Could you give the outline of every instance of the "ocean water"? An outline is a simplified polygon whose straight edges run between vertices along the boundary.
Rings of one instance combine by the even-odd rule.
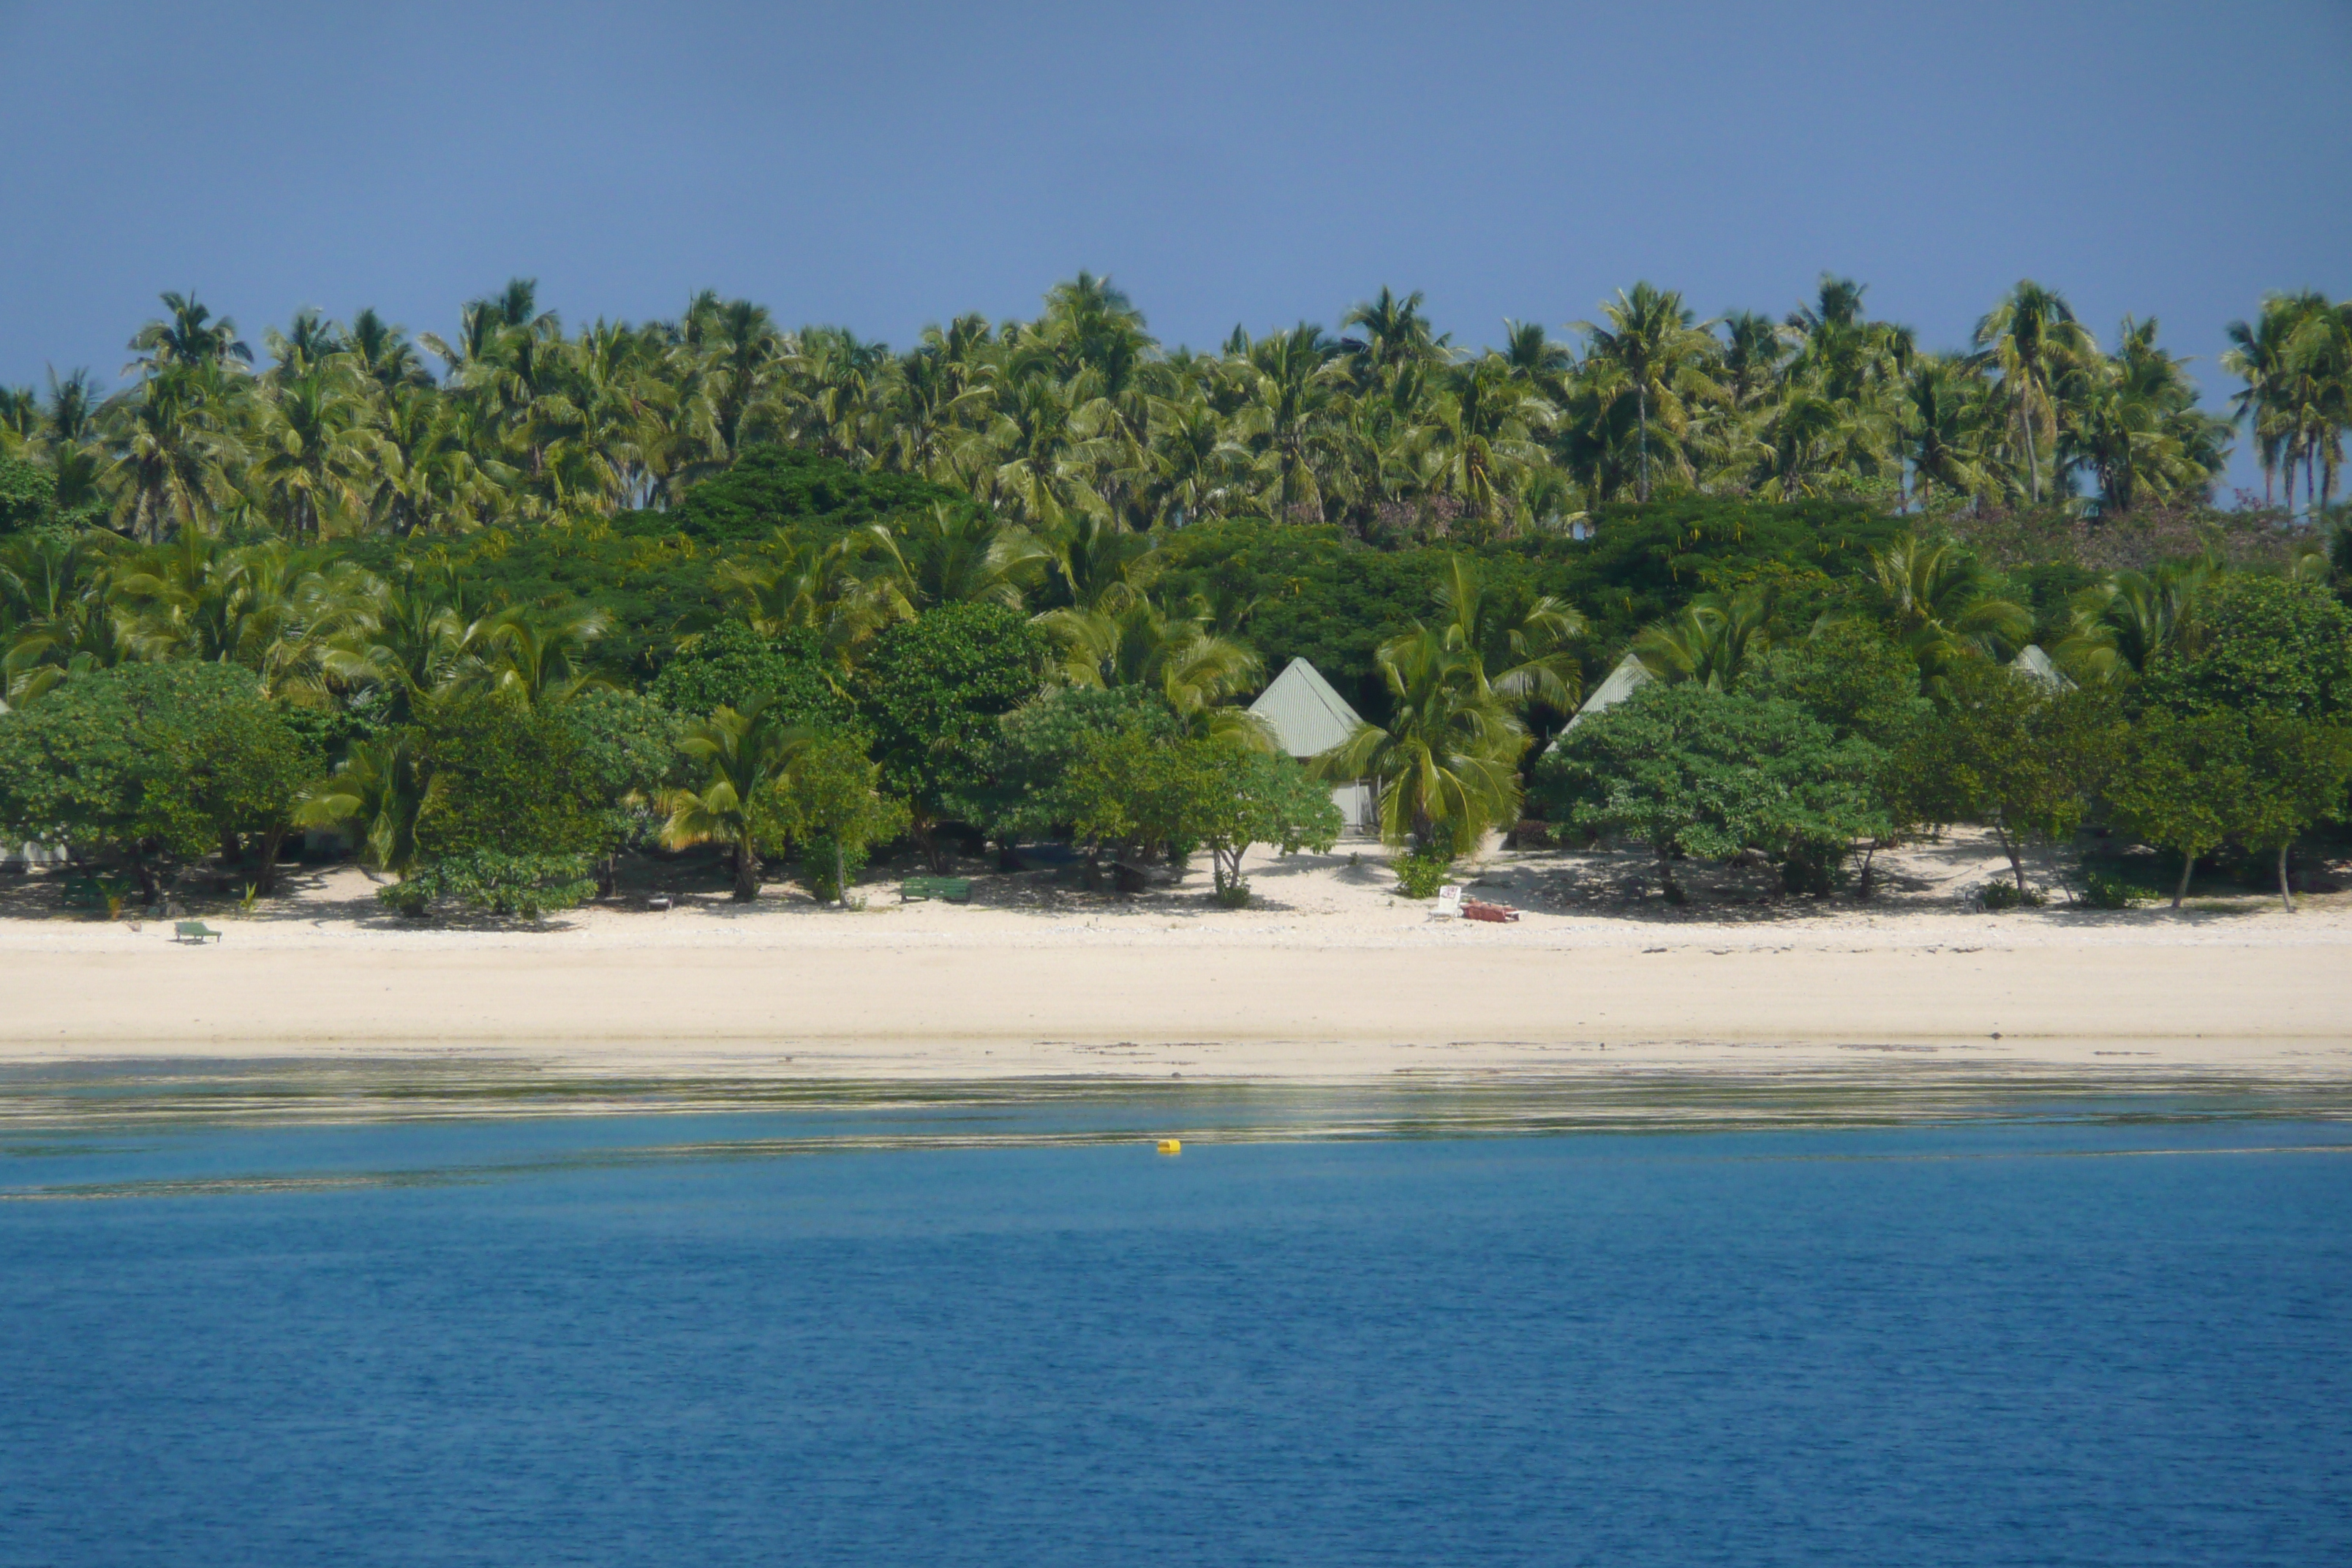
[[[155,1089],[16,1082],[0,1132],[0,1564],[2325,1564],[2352,1562],[2352,1130],[2334,1102],[2200,1092],[1987,1100],[1879,1126],[1832,1095],[1624,1131],[1640,1093],[1576,1110],[1519,1088],[1402,1102],[1374,1095],[869,1093],[835,1103],[590,1105],[520,1121],[432,1095],[355,1122],[201,1073]],[[1180,1157],[1152,1152],[1158,1131],[1190,1133]]]

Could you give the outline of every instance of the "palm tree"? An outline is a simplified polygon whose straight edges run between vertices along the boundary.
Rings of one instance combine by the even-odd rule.
[[[1182,725],[1193,734],[1263,750],[1271,749],[1271,733],[1231,700],[1258,684],[1264,666],[1254,649],[1206,626],[1205,605],[1195,605],[1189,613],[1171,614],[1140,591],[1126,590],[1107,595],[1093,607],[1059,609],[1037,616],[1036,623],[1061,650],[1061,677],[1070,685],[1100,689],[1141,685],[1157,689]]]
[[[1967,365],[1940,356],[1926,355],[1914,360],[1905,378],[1896,428],[1897,453],[1908,468],[1914,504],[1925,506],[1937,485],[1962,496],[1984,489],[1989,480],[1981,463],[1971,394],[1976,380]]]
[[[1925,675],[1937,676],[1949,660],[1973,651],[2001,658],[2013,655],[2032,634],[2033,622],[2030,610],[2003,595],[1998,577],[1951,541],[1927,542],[1906,533],[1872,555],[1872,579],[1879,595],[1881,611]]]
[[[1581,699],[1581,668],[1571,646],[1587,631],[1584,616],[1554,596],[1536,595],[1518,584],[1504,590],[1490,585],[1473,561],[1457,554],[1448,559],[1446,574],[1435,590],[1438,631],[1448,651],[1469,656],[1469,668],[1478,686],[1523,715],[1538,705],[1567,712]]]
[[[761,698],[740,710],[722,706],[708,718],[689,723],[679,749],[703,770],[699,787],[673,789],[664,799],[670,815],[660,835],[665,845],[676,848],[704,843],[727,844],[732,858],[734,900],[750,902],[759,895],[761,840],[773,836],[776,825],[775,790],[797,753],[812,738],[810,731],[785,724],[772,698]]]
[[[2053,652],[2060,666],[2082,680],[2125,684],[2145,674],[2153,658],[2176,642],[2187,625],[2197,596],[2221,570],[2218,559],[2209,556],[2192,561],[2163,563],[2147,572],[2120,571],[2075,595],[2072,604],[2073,629]]]
[[[2332,505],[2335,484],[2343,462],[2343,435],[2347,423],[2352,423],[2352,301],[2330,306],[2324,302],[2305,313],[2289,342],[2296,425],[2305,460],[2306,507],[2320,516]]]
[[[2035,504],[2042,500],[2042,454],[2054,448],[2057,432],[2056,391],[2059,379],[2069,368],[2095,357],[2097,349],[2061,294],[2023,279],[1978,323],[1971,337],[1981,363],[1996,367],[2023,455],[2028,493]]]
[[[186,295],[165,291],[160,298],[171,315],[169,321],[151,321],[131,339],[130,346],[142,356],[130,367],[152,375],[170,367],[218,368],[231,363],[251,365],[252,349],[237,338],[234,321],[226,317],[215,320],[192,291]]]
[[[954,508],[936,502],[895,533],[878,524],[874,531],[881,550],[896,566],[908,600],[920,609],[950,603],[991,602],[1019,607],[1025,590],[1053,561],[1053,555],[1024,529],[999,524],[977,508]]]
[[[368,477],[378,468],[375,435],[363,422],[366,411],[351,373],[336,361],[307,363],[301,370],[277,382],[258,407],[259,418],[247,452],[250,478],[286,520],[289,531],[298,540],[321,537],[328,525],[363,503]]]
[[[415,824],[431,791],[420,772],[414,744],[405,736],[395,734],[353,742],[331,776],[311,788],[296,811],[295,826],[356,832],[361,864],[405,878],[416,857]]]
[[[1710,595],[1695,600],[1675,616],[1645,627],[1633,638],[1629,650],[1654,679],[1671,684],[1693,681],[1717,692],[1733,690],[1771,647],[1772,596],[1764,590],[1750,587],[1727,597]]]
[[[1528,743],[1527,731],[1486,685],[1475,652],[1449,647],[1444,634],[1419,626],[1381,646],[1377,659],[1394,704],[1386,726],[1362,723],[1348,740],[1318,761],[1318,771],[1332,779],[1379,778],[1381,834],[1387,843],[1458,854],[1474,850],[1489,827],[1516,821],[1522,795],[1517,763]]]
[[[1339,447],[1338,386],[1328,371],[1334,348],[1316,326],[1303,322],[1290,331],[1274,333],[1252,345],[1241,373],[1247,400],[1236,416],[1235,426],[1255,455],[1262,500],[1277,518],[1322,521],[1324,469]]]
[[[1354,330],[1338,343],[1339,353],[1360,387],[1369,387],[1382,375],[1410,364],[1440,363],[1444,359],[1447,337],[1434,333],[1423,310],[1424,294],[1418,289],[1401,299],[1384,285],[1373,300],[1354,305],[1341,318],[1342,331]]]
[[[110,534],[86,533],[65,538],[36,536],[15,539],[0,549],[0,605],[5,605],[7,644],[0,667],[5,679],[5,700],[12,706],[26,706],[73,673],[114,667],[138,656],[126,629],[127,614],[115,601],[114,584],[121,546]]]
[[[226,383],[215,366],[168,363],[131,392],[109,402],[110,445],[115,452],[105,477],[121,496],[121,516],[130,534],[160,544],[168,527],[197,531],[231,492],[229,471],[243,453],[225,417]]]
[[[386,722],[409,723],[424,700],[453,684],[467,651],[467,619],[441,581],[413,570],[395,581],[373,580],[353,585],[350,613],[322,658],[325,672],[346,688],[372,689],[382,694]]]
[[[2265,506],[2273,503],[2274,480],[2283,465],[2287,470],[2290,506],[2293,493],[2292,427],[2281,417],[2289,397],[2293,341],[2317,298],[2311,295],[2291,296],[2267,295],[2255,325],[2241,321],[2230,322],[2225,331],[2232,346],[2221,355],[2221,367],[2241,377],[2247,384],[2231,399],[2235,416],[2249,425],[2263,475]]]
[[[1501,358],[1491,357],[1456,370],[1430,434],[1433,488],[1459,500],[1471,519],[1490,520],[1503,508],[1503,498],[1516,488],[1523,472],[1544,458],[1541,450],[1530,437],[1530,426],[1549,421],[1551,405],[1518,384]]]
[[[1588,359],[1604,362],[1622,373],[1623,387],[1635,398],[1640,474],[1636,499],[1646,501],[1652,493],[1650,426],[1654,416],[1669,435],[1680,432],[1688,399],[1714,390],[1701,368],[1718,348],[1708,323],[1699,323],[1677,293],[1641,281],[1601,307],[1606,328],[1580,321],[1570,325],[1588,335]]]
[[[611,681],[589,663],[589,648],[610,626],[610,614],[599,607],[577,605],[559,606],[517,605],[494,613],[470,640],[475,647],[472,670],[459,675],[459,682],[517,694],[533,707],[558,705],[584,689],[611,685]]]

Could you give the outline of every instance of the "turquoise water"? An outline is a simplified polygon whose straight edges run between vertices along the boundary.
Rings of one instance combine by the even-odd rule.
[[[875,1563],[2316,1564],[2352,1561],[2352,1130],[2330,1099],[2184,1086],[2165,1093],[1933,1094],[1898,1125],[1875,1125],[1867,1085],[1702,1100],[1653,1084],[1566,1091],[881,1091],[700,1109],[717,1091],[646,1085],[532,1121],[485,1118],[480,1099],[409,1085],[349,1122],[352,1085],[194,1074],[170,1083],[11,1079],[0,1131],[0,1563]],[[1181,1157],[1155,1156],[1147,1134],[1188,1131]]]

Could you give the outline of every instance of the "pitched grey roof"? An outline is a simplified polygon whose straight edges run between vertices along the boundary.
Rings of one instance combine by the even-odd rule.
[[[1636,657],[1629,653],[1619,663],[1605,680],[1590,694],[1561,732],[1573,729],[1585,718],[1606,710],[1631,697],[1636,690],[1654,679]]]
[[[1297,759],[1316,756],[1344,742],[1363,721],[1306,658],[1294,658],[1250,707],[1249,711],[1268,724],[1284,751]]]
[[[2074,689],[2075,683],[2056,668],[2049,655],[2037,645],[2028,645],[2021,649],[2010,667],[2013,673],[2033,680],[2053,690]]]

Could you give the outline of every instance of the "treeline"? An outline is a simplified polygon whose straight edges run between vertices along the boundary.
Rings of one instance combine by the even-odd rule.
[[[2325,521],[2203,506],[2225,437],[2143,326],[2101,354],[2055,299],[2023,285],[1990,314],[1972,353],[1926,357],[1841,282],[1784,323],[1696,324],[1672,297],[1636,288],[1572,351],[1519,331],[1499,353],[1454,353],[1407,300],[1376,300],[1328,341],[1311,328],[1203,356],[1160,353],[1116,291],[1081,276],[1032,323],[959,322],[903,357],[827,332],[779,333],[751,307],[700,300],[680,324],[564,334],[521,285],[471,307],[434,377],[406,339],[371,316],[270,333],[267,369],[191,300],[141,333],[134,385],[102,404],[80,377],[9,402],[0,479],[0,830],[65,850],[127,899],[215,881],[267,894],[290,833],[338,827],[402,906],[545,910],[593,894],[630,850],[720,844],[746,897],[780,856],[835,898],[876,847],[903,840],[940,866],[982,846],[1060,837],[1130,868],[1210,850],[1219,894],[1237,900],[1247,845],[1326,843],[1338,828],[1324,785],[1273,748],[1243,706],[1288,658],[1312,658],[1369,721],[1318,773],[1382,780],[1381,825],[1419,886],[1485,834],[1528,819],[1646,842],[1670,890],[1689,857],[1768,862],[1797,891],[1868,881],[1875,848],[1948,821],[1983,822],[2011,847],[2016,896],[2030,894],[2025,851],[2093,821],[2191,868],[2230,848],[2268,856],[2284,890],[2292,843],[2343,807],[2347,626]],[[2325,513],[2338,437],[2326,382],[2338,307],[2284,300],[2246,333],[2283,369],[2247,395],[2265,459]],[[1737,448],[1808,398],[1838,414],[1837,458],[1756,470]],[[1913,446],[1921,376],[1957,387],[1960,443]],[[2122,465],[2096,458],[2097,387],[2134,386]],[[1562,733],[1589,690],[1622,668],[1641,689]]]
[[[1330,525],[1376,542],[1482,541],[1572,528],[1597,507],[1685,494],[1767,500],[1860,499],[1880,510],[2031,505],[2074,497],[2106,514],[2209,500],[2229,450],[2231,422],[2202,410],[2181,361],[2158,346],[2155,321],[2126,319],[2105,347],[2057,292],[2024,280],[1991,306],[1967,344],[1930,353],[1907,327],[1870,317],[1860,284],[1826,277],[1814,301],[1779,319],[1743,310],[1705,321],[1673,290],[1636,283],[1559,340],[1539,323],[1508,323],[1502,347],[1466,351],[1432,329],[1419,296],[1382,292],[1342,315],[1337,334],[1311,323],[1255,338],[1239,328],[1216,353],[1164,349],[1121,291],[1086,273],[1054,289],[1033,321],[958,318],[902,353],[835,327],[780,328],[763,306],[702,294],[676,321],[565,328],[526,279],[465,306],[454,335],[412,337],[368,310],[341,323],[306,310],[253,348],[192,296],[164,295],[168,312],[133,338],[130,384],[110,396],[87,371],[0,393],[0,458],[26,465],[0,485],[0,506],[48,511],[156,543],[181,529],[296,541],[579,524],[673,503],[755,445],[781,444],[945,488],[1036,532],[1088,521],[1134,531],[1240,516]],[[2323,510],[2334,497],[2352,357],[2352,306],[2300,295],[2268,300],[2255,323],[2234,323],[2229,365],[2247,381],[2234,412],[2252,432],[2270,487]]]
[[[427,538],[239,543],[190,528],[161,546],[50,521],[0,541],[0,828],[69,853],[143,901],[207,880],[268,892],[285,837],[301,826],[341,828],[401,908],[553,909],[610,886],[616,855],[718,843],[744,897],[781,856],[822,896],[842,897],[868,852],[901,838],[940,867],[983,846],[1063,837],[1130,867],[1208,849],[1221,896],[1238,900],[1246,847],[1328,843],[1338,827],[1324,782],[1275,752],[1243,705],[1289,657],[1308,656],[1358,698],[1367,726],[1314,772],[1382,780],[1381,825],[1418,887],[1462,851],[1528,817],[1649,844],[1669,890],[1686,858],[1763,860],[1800,892],[1868,880],[1875,849],[1944,822],[1984,822],[2011,848],[2017,896],[2030,896],[2025,853],[2095,819],[2192,865],[2230,845],[2275,857],[2344,805],[2352,626],[2315,537],[2234,514],[2208,514],[2190,531],[2111,520],[1967,533],[1963,519],[1888,516],[1855,503],[1758,503],[1696,498],[1603,508],[1574,535],[1380,549],[1330,527],[1236,519],[1140,533],[1088,518],[1041,533],[951,491],[787,447],[761,447],[679,501],[599,526]],[[1561,733],[1601,675],[1626,668],[1641,689]]]

